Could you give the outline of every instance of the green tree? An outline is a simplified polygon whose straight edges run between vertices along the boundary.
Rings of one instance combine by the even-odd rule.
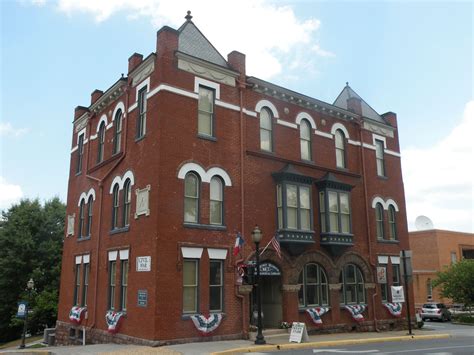
[[[26,199],[13,206],[7,211],[2,213],[2,220],[0,227],[0,342],[4,342],[18,337],[21,333],[22,323],[16,319],[17,302],[22,299],[30,301],[30,308],[33,312],[28,321],[30,331],[34,333],[46,326],[53,326],[56,322],[60,272],[65,218],[65,205],[57,198],[53,198],[42,206],[39,201]],[[30,278],[34,278],[35,288],[29,296],[26,290],[26,283]]]
[[[474,305],[474,260],[464,259],[462,261],[452,264],[445,270],[437,273],[437,278],[433,282],[434,287],[440,287],[442,297],[450,298],[456,303],[462,303],[466,306],[470,307]]]

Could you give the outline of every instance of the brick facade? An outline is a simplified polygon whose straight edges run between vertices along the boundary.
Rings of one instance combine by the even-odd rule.
[[[60,343],[71,342],[69,313],[72,306],[87,303],[87,312],[79,327],[85,327],[87,342],[126,342],[158,345],[170,342],[241,338],[247,337],[251,322],[252,286],[241,285],[235,265],[255,260],[255,247],[250,237],[256,223],[263,232],[262,248],[277,234],[283,251],[280,259],[271,244],[261,256],[261,261],[274,264],[280,275],[266,276],[263,283],[279,294],[274,304],[269,289],[263,289],[267,327],[277,327],[281,321],[305,321],[312,331],[370,330],[400,327],[404,319],[391,316],[382,304],[375,271],[382,257],[395,257],[408,246],[405,202],[401,172],[396,114],[378,115],[347,85],[333,105],[245,75],[245,55],[233,51],[225,61],[188,18],[179,31],[164,26],[157,34],[157,51],[145,58],[136,53],[130,57],[128,76],[120,79],[107,91],[94,90],[90,107],[77,107],[74,120],[67,205],[68,229],[63,252],[57,338]],[[212,296],[211,260],[222,260],[222,323],[210,336],[202,337],[190,319],[191,313],[183,313],[184,271],[186,259],[198,260],[197,314],[209,315]],[[326,276],[329,312],[323,316],[323,326],[313,326],[301,303],[300,276],[305,266],[313,263],[320,265]],[[279,227],[276,186],[284,183],[309,189],[310,228]],[[322,231],[319,192],[328,192],[335,187],[349,196],[349,232]],[[339,298],[343,289],[341,273],[345,265],[355,265],[363,277],[364,322],[356,323],[343,308]],[[107,333],[106,313],[110,308],[110,287],[111,260],[116,262],[114,310],[121,311],[123,274],[128,271],[124,316],[115,335]],[[210,88],[214,94],[212,136],[198,134],[199,86]],[[190,172],[200,179],[198,223],[184,223],[185,199],[185,180]],[[396,208],[396,237],[377,240],[374,201],[380,201],[384,207],[384,229],[389,230],[389,208]],[[217,176],[223,187],[223,223],[211,224],[211,179]],[[260,123],[263,108],[272,114],[272,151],[261,150]],[[311,127],[311,160],[301,160],[300,127],[303,118]],[[344,132],[345,167],[337,168],[335,145],[336,128]],[[144,137],[136,138],[141,109],[138,94],[142,87],[146,92],[146,120]],[[386,176],[377,176],[374,138],[384,140],[383,162]],[[128,182],[131,187],[128,226],[124,222],[124,197]],[[119,152],[113,153],[118,121],[113,120],[122,109]],[[246,241],[240,254],[234,257],[232,251],[238,231]],[[102,162],[98,160],[101,121],[106,125]],[[147,256],[151,259],[150,271],[137,270],[137,258]],[[80,134],[84,139],[81,170],[77,171],[80,147]],[[88,288],[85,293],[84,264],[89,264]],[[80,237],[81,201],[84,207],[83,233]],[[284,215],[290,220],[289,200],[285,199]],[[138,295],[148,294],[146,306],[139,304]],[[92,222],[88,236],[88,209],[90,198]],[[268,309],[276,309],[281,318],[273,319]],[[113,213],[115,202],[118,206],[115,227]],[[115,185],[118,190],[118,201],[113,201]],[[75,298],[76,272],[80,275]],[[297,217],[303,213],[302,205],[297,208]],[[328,217],[330,229],[337,223]],[[342,220],[340,212],[333,216]],[[347,297],[356,297],[348,290]],[[348,93],[349,100],[340,99]]]

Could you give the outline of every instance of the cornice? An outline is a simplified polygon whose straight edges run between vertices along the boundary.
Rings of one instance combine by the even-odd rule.
[[[189,62],[195,64],[205,67],[222,74],[232,76],[230,77],[237,78],[240,74],[237,72],[209,62],[189,55],[182,52],[176,51],[176,55],[178,59],[184,60]]]
[[[110,87],[96,102],[89,107],[89,110],[94,113],[97,113],[104,109],[110,102],[114,100],[122,94],[125,90],[124,88],[127,84],[127,78],[120,78],[117,82]]]
[[[130,73],[129,72],[129,76],[132,80],[132,85],[135,86],[144,79],[152,73],[154,69],[154,65],[156,58],[156,53],[152,53],[144,60]]]

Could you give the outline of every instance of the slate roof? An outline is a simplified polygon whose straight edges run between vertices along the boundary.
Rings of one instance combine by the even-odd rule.
[[[361,100],[362,116],[373,120],[382,123],[386,123],[386,121],[371,107],[347,84],[346,85],[334,102],[333,105],[344,109],[348,111],[347,103],[347,99],[351,97],[355,97]]]
[[[230,68],[225,59],[207,39],[195,25],[191,20],[192,16],[188,12],[187,20],[178,30],[179,34],[178,43],[178,49],[179,51],[192,56],[226,68]]]

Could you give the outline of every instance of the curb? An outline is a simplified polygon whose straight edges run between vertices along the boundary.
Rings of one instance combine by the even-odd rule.
[[[435,334],[433,335],[418,335],[406,336],[386,337],[359,339],[350,339],[330,341],[313,342],[303,343],[294,343],[272,344],[256,346],[252,345],[247,347],[237,348],[221,351],[211,353],[211,355],[216,355],[238,353],[254,352],[275,351],[284,350],[301,349],[315,347],[321,347],[347,345],[364,344],[383,342],[406,341],[411,341],[433,339],[442,339],[449,338],[451,334]]]

